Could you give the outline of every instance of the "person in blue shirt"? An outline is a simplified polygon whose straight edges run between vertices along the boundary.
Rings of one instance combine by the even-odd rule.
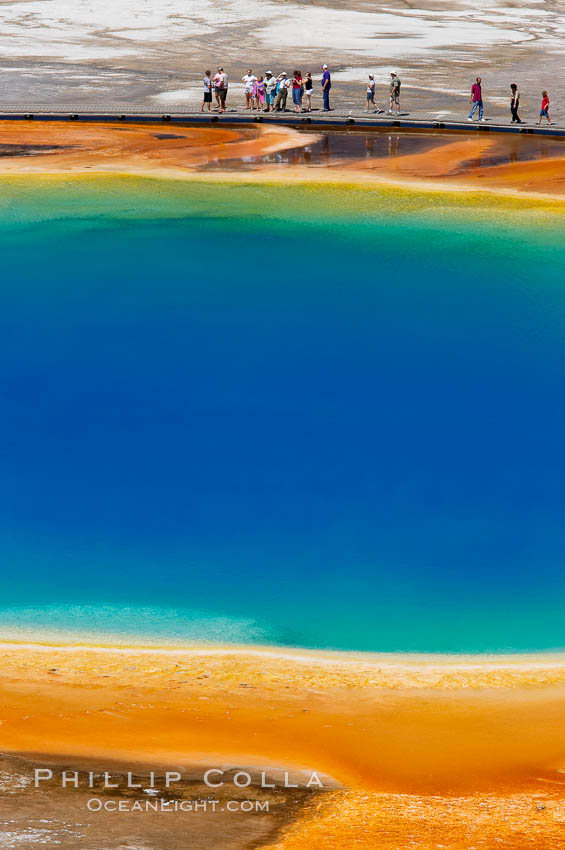
[[[330,111],[329,96],[330,91],[331,87],[331,76],[327,65],[323,65],[323,72],[321,84],[322,85],[323,101],[323,111]]]

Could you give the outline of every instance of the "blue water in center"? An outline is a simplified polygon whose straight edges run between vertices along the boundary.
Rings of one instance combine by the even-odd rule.
[[[287,210],[273,215],[273,198],[266,192],[263,215],[232,209],[229,194],[212,217],[190,209],[170,219],[132,218],[97,214],[32,223],[12,210],[1,219],[0,386],[2,392],[0,515],[2,575],[0,627],[94,629],[165,638],[240,641],[367,650],[469,651],[545,649],[565,646],[564,424],[565,420],[565,244],[561,233],[446,216],[315,218],[294,221]]]

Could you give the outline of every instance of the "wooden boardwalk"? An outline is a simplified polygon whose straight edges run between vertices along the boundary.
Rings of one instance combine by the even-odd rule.
[[[460,120],[449,120],[430,113],[403,112],[398,116],[365,114],[351,110],[337,109],[327,113],[318,110],[308,114],[299,114],[289,111],[282,113],[259,113],[234,109],[229,109],[221,115],[216,112],[205,113],[177,105],[170,106],[167,110],[133,106],[124,104],[101,105],[97,104],[48,104],[27,103],[21,104],[0,105],[0,120],[44,120],[149,123],[157,121],[174,124],[195,126],[215,124],[234,125],[252,125],[258,123],[266,125],[279,125],[297,128],[339,129],[371,131],[396,130],[417,130],[451,132],[487,132],[538,135],[556,138],[565,138],[565,128],[554,124],[550,126],[525,123],[519,125],[499,122],[494,118],[483,123]]]

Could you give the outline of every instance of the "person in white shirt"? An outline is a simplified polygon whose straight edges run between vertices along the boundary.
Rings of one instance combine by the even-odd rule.
[[[372,107],[372,112],[377,112],[377,108],[375,102],[375,92],[376,86],[375,79],[373,74],[368,74],[368,81],[366,91],[366,107],[364,111],[366,113],[370,112]]]
[[[220,103],[219,113],[224,113],[226,106],[226,102],[228,87],[228,75],[224,71],[222,67],[219,68],[220,73],[218,83],[218,92]]]
[[[288,80],[286,72],[282,72],[277,78],[278,90],[275,103],[274,111],[286,111],[286,105],[288,90],[291,84],[290,80]]]
[[[245,109],[250,109],[253,107],[254,85],[257,80],[257,76],[253,75],[252,69],[248,69],[247,73],[242,77],[242,81],[244,84],[245,89],[246,105]]]
[[[271,71],[266,71],[265,76],[265,96],[266,112],[274,111],[275,96],[276,96],[277,79],[273,75]]]

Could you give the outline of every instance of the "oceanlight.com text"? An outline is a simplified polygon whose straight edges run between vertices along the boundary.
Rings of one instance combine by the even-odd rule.
[[[162,813],[173,812],[195,813],[202,812],[243,812],[247,813],[256,812],[260,813],[269,812],[269,801],[251,800],[234,800],[222,801],[214,799],[186,800],[167,800],[163,798],[136,800],[122,799],[118,800],[112,799],[105,800],[95,797],[88,800],[86,807],[91,812],[129,813],[142,812],[158,812]]]

